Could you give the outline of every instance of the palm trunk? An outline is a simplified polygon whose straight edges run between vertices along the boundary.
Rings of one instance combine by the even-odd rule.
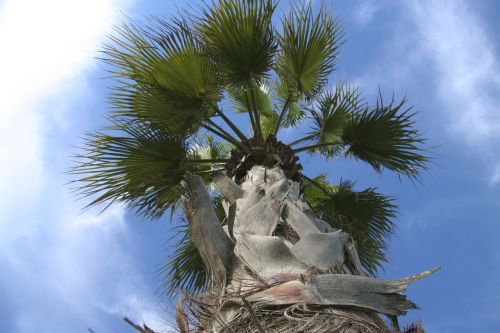
[[[267,169],[260,166],[253,166],[240,186],[224,175],[214,176],[214,181],[226,199],[227,225],[223,228],[215,216],[204,182],[198,176],[187,176],[185,184],[187,194],[183,202],[194,240],[212,276],[212,285],[204,296],[196,300],[198,312],[198,330],[212,332],[392,332],[378,314],[384,314],[394,318],[417,306],[400,293],[406,289],[408,284],[433,272],[429,271],[402,280],[381,280],[364,276],[356,250],[347,233],[334,229],[325,222],[316,218],[312,210],[302,198],[300,183],[289,180],[280,168]]]

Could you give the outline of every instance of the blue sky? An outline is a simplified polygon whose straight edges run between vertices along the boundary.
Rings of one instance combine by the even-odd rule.
[[[105,95],[110,82],[102,79],[106,74],[102,65],[95,59],[107,33],[127,15],[138,19],[147,14],[174,16],[176,6],[187,7],[183,1],[81,0],[2,0],[0,4],[0,134],[0,332],[48,332],[52,333],[85,332],[89,326],[97,333],[114,332],[133,332],[120,321],[123,314],[158,328],[168,328],[170,306],[158,296],[160,280],[157,270],[168,253],[169,221],[165,218],[156,223],[148,223],[117,206],[100,215],[96,211],[80,212],[83,202],[78,202],[65,184],[70,179],[62,173],[71,164],[70,157],[83,132],[99,128],[106,110]],[[348,37],[332,80],[348,81],[359,86],[372,102],[380,88],[385,95],[407,96],[418,112],[418,127],[424,131],[436,159],[419,184],[399,180],[394,174],[377,175],[366,166],[352,161],[336,160],[325,164],[304,155],[302,163],[312,176],[327,170],[332,180],[343,178],[356,180],[358,189],[376,185],[381,192],[398,197],[401,208],[397,233],[391,241],[390,262],[382,276],[392,278],[406,276],[437,265],[444,266],[441,271],[410,288],[408,295],[423,309],[409,313],[408,320],[422,319],[429,333],[500,332],[500,241],[500,109],[499,24],[500,4],[496,1],[434,0],[408,1],[376,0],[337,1],[325,0],[328,7],[334,7],[344,26]],[[282,1],[280,11],[288,7],[287,1]]]

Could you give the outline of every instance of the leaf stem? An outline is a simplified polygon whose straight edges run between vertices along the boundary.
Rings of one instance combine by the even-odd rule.
[[[289,146],[293,146],[300,143],[311,139],[315,137],[313,135],[309,135],[307,136],[306,136],[300,139],[294,141],[288,144]]]
[[[242,300],[245,306],[249,312],[253,322],[254,322],[257,327],[259,332],[262,333],[266,333],[262,325],[255,314],[251,305],[246,299],[245,297],[242,297]]]
[[[205,128],[207,130],[218,136],[223,139],[237,146],[241,146],[240,141],[239,143],[236,139],[229,135],[225,135],[228,133],[223,130],[223,132],[217,130],[210,126],[206,124],[202,124],[201,126]],[[220,127],[216,125],[216,127],[220,128]],[[225,132],[226,134],[223,133]]]
[[[253,92],[254,87],[252,86],[250,89],[250,94],[252,101],[254,111],[255,115],[255,119],[257,127],[257,137],[262,138],[263,136],[261,126],[260,117],[259,112],[257,108],[256,103],[254,91]]]
[[[278,133],[282,121],[287,109],[288,105],[291,100],[292,96],[292,94],[290,93],[285,102],[283,107],[281,111],[275,128],[273,132],[274,136],[276,137]]]
[[[255,136],[257,132],[254,116],[251,109],[249,100],[248,95],[249,94],[245,93],[246,104],[248,108],[248,112],[251,124],[252,129],[253,131],[253,135]]]
[[[231,120],[224,114],[222,110],[220,110],[218,106],[214,106],[215,111],[217,115],[221,117],[225,122],[241,140],[245,141],[247,138]]]
[[[222,127],[210,119],[207,120],[207,121],[210,125],[216,129],[221,133],[225,135],[232,140],[234,141],[232,142],[238,142],[238,144],[239,144],[238,140],[234,137]]]
[[[337,144],[338,143],[332,142],[328,142],[330,143],[321,143],[308,146],[301,147],[294,150],[292,151],[295,153],[299,153],[308,150],[321,147],[329,146]]]
[[[310,178],[302,174],[302,177],[315,186],[323,192],[328,196],[330,197],[331,195],[331,193],[330,193],[322,186],[313,179]]]

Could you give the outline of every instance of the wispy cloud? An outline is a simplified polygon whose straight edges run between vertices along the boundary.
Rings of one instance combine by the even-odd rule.
[[[497,108],[500,103],[500,66],[497,49],[488,30],[476,10],[473,3],[460,0],[446,0],[440,1],[420,0],[401,3],[396,6],[392,2],[391,27],[391,37],[385,39],[383,51],[366,74],[358,80],[369,91],[375,90],[380,83],[383,90],[394,89],[409,94],[411,103],[414,96],[425,96],[425,102],[434,108],[425,115],[427,119],[439,120],[439,124],[432,124],[433,129],[444,130],[447,137],[440,135],[441,143],[450,142],[468,147],[470,152],[477,152],[476,158],[489,168],[488,175],[483,180],[491,184],[499,182],[497,174],[500,169],[500,155],[497,148],[500,143],[500,113]],[[361,6],[358,14],[369,21],[376,15],[382,14],[370,0],[366,0]],[[422,105],[417,105],[418,109],[422,110]]]
[[[494,168],[493,171],[493,172],[489,180],[491,185],[495,185],[500,183],[500,163],[497,163]]]
[[[409,8],[414,17],[414,21],[420,35],[420,45],[422,52],[433,61],[439,80],[439,95],[452,123],[453,129],[463,135],[471,143],[482,143],[492,137],[499,139],[500,117],[498,110],[500,99],[500,69],[494,45],[483,23],[469,3],[459,0],[447,0],[443,1],[412,1]]]
[[[86,87],[89,73],[95,68],[95,52],[111,28],[123,16],[119,13],[130,4],[131,0],[94,0],[76,1],[54,0],[5,0],[0,7],[0,74],[0,117],[0,157],[0,264],[3,273],[0,277],[1,300],[0,309],[9,314],[7,321],[2,321],[0,330],[8,330],[23,333],[84,331],[91,324],[95,330],[110,331],[103,318],[107,315],[130,316],[138,321],[159,322],[157,303],[141,272],[136,269],[137,258],[127,250],[131,244],[130,233],[124,218],[124,208],[116,207],[101,215],[91,212],[80,214],[80,206],[68,192],[62,172],[67,165],[66,161],[68,149],[66,126],[76,128],[73,102],[91,97],[90,90]],[[61,162],[58,155],[65,155]]]
[[[434,63],[438,80],[438,93],[443,109],[447,113],[450,124],[449,131],[455,141],[462,141],[481,155],[479,159],[485,163],[489,174],[485,180],[494,186],[500,182],[500,155],[497,150],[500,143],[500,113],[498,109],[500,102],[500,64],[497,56],[498,52],[485,26],[469,2],[453,0],[444,1],[413,1],[408,7],[412,15],[420,36],[420,49],[423,54]]]
[[[362,25],[365,25],[371,22],[377,12],[381,9],[383,5],[383,1],[370,0],[366,0],[359,5],[354,12],[354,16],[357,22]]]

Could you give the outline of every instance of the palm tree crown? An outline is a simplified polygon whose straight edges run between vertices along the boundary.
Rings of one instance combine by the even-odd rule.
[[[199,15],[169,20],[154,17],[144,24],[133,22],[119,27],[102,53],[104,61],[110,65],[114,84],[109,97],[112,107],[109,128],[88,135],[72,172],[79,175],[79,194],[93,198],[89,206],[122,202],[149,218],[156,219],[178,207],[183,192],[182,179],[188,173],[200,175],[208,186],[215,172],[224,172],[238,183],[254,165],[282,168],[287,177],[302,184],[302,193],[317,215],[332,226],[349,232],[358,249],[364,270],[373,276],[386,259],[387,240],[393,231],[396,208],[392,198],[378,193],[373,187],[357,192],[349,181],[331,185],[325,175],[308,175],[299,162],[300,153],[316,154],[327,159],[349,157],[365,162],[379,172],[385,169],[416,179],[428,160],[422,149],[423,139],[414,125],[413,113],[404,100],[385,102],[380,98],[374,103],[365,102],[358,89],[348,84],[328,85],[328,79],[334,68],[343,37],[338,21],[324,8],[316,15],[310,4],[298,3],[276,26],[273,20],[277,3],[272,0],[219,0],[202,8]],[[207,278],[202,261],[186,226],[179,229],[182,235],[174,253],[165,267],[170,293],[179,289],[200,290],[206,285]],[[295,128],[305,136],[292,142],[281,142],[278,130],[288,127]],[[214,189],[212,196],[214,206],[220,213],[221,223],[228,223],[222,209],[221,196]],[[248,129],[237,125],[236,114],[248,115]]]

